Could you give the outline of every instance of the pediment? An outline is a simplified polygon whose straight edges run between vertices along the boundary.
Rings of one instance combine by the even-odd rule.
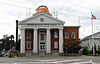
[[[64,24],[65,22],[53,17],[52,16],[45,13],[41,13],[39,14],[35,14],[35,15],[24,20],[19,22],[20,26],[22,24]],[[43,21],[40,20],[43,19]]]

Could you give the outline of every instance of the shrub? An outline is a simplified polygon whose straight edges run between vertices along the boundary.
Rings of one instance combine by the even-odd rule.
[[[82,52],[83,55],[90,54],[90,51],[86,48],[84,48]]]
[[[100,54],[100,48],[98,48],[97,53]]]

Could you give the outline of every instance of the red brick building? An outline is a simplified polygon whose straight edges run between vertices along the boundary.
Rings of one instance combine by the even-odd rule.
[[[37,55],[42,56],[48,56],[63,55],[63,46],[66,41],[70,39],[77,39],[78,41],[79,37],[79,26],[64,26],[64,24],[65,22],[53,17],[52,18],[52,14],[50,14],[48,9],[47,7],[42,5],[43,6],[39,6],[36,10],[36,12],[33,16],[19,22],[19,24],[20,28],[19,26],[21,33],[21,45],[20,52],[22,55],[31,56]]]

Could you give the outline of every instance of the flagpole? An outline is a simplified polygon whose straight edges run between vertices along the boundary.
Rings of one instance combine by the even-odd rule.
[[[92,38],[93,50],[93,55],[95,55],[94,45],[94,41],[93,30],[93,22],[92,15],[92,11],[91,14],[91,18],[92,30]]]

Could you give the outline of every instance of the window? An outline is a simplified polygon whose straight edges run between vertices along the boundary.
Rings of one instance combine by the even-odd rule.
[[[44,34],[40,34],[40,40],[44,40]]]
[[[56,30],[54,33],[54,38],[58,38],[58,32]]]
[[[75,39],[76,37],[75,32],[72,32],[72,38]]]
[[[54,48],[58,48],[58,42],[56,40],[54,43]]]
[[[65,32],[65,38],[69,38],[69,33],[67,32]]]
[[[43,22],[44,22],[44,18],[40,18],[40,21]]]
[[[27,41],[26,46],[27,49],[31,49],[31,41]]]
[[[29,38],[31,38],[31,31],[27,31],[26,33],[26,37]]]

